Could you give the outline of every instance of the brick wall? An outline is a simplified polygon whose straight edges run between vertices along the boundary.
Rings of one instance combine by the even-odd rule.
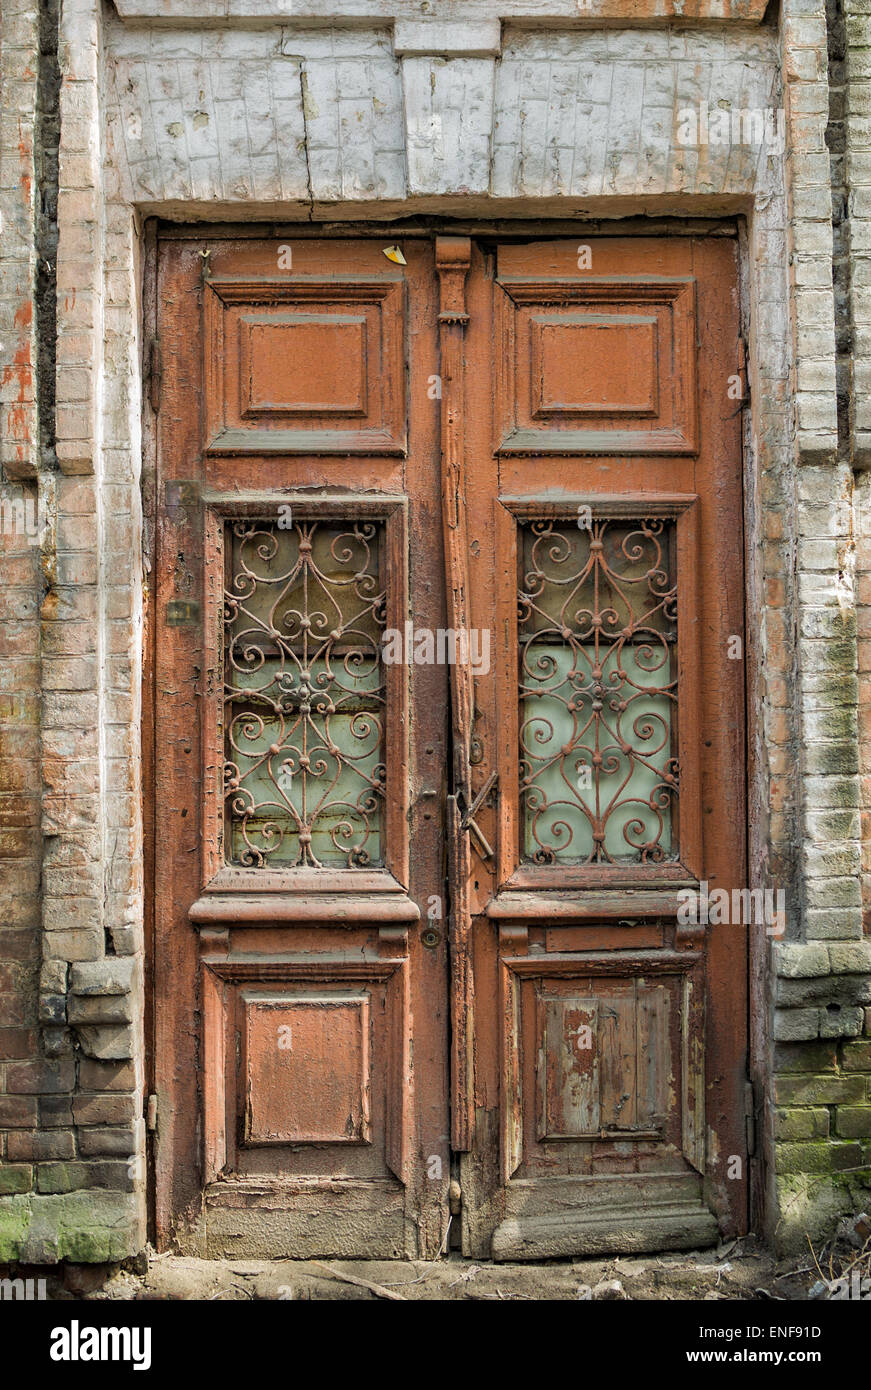
[[[2,1058],[0,1096],[5,1164],[0,1171],[0,1258],[104,1260],[122,1257],[144,1241],[141,1153],[143,1149],[141,1003],[133,977],[139,963],[125,931],[130,895],[142,892],[114,867],[119,846],[135,832],[135,794],[112,793],[136,772],[130,731],[139,718],[130,697],[137,633],[132,619],[138,533],[130,515],[131,500],[113,493],[112,451],[103,449],[97,395],[112,354],[103,312],[101,149],[97,87],[98,7],[74,4],[50,5],[20,5],[2,3],[4,156],[3,198],[5,263],[9,218],[16,214],[17,361],[30,363],[29,377],[19,372],[14,416],[4,415],[3,481],[41,475],[32,535],[3,524],[0,787],[3,815],[3,925],[0,929]],[[18,170],[8,165],[12,119],[21,133]],[[112,544],[101,544],[103,517],[111,521]],[[119,719],[129,734],[119,746],[112,736]],[[133,316],[132,288],[123,302],[128,320]],[[111,579],[125,575],[121,601]],[[135,397],[135,385],[123,382],[124,398]],[[118,685],[128,701],[116,709]]]
[[[34,1182],[32,1143],[35,1130],[50,1123],[37,1076],[39,1049],[36,1005],[40,967],[39,896],[40,867],[38,590],[40,582],[40,551],[26,534],[0,533],[0,706],[0,888],[3,904],[0,940],[0,1154],[0,1194],[29,1192]],[[23,503],[28,494],[5,483],[3,493]]]
[[[871,386],[871,133],[867,124],[871,96],[871,13],[864,0],[838,0],[835,17],[843,55],[837,69],[840,92],[839,146],[844,150],[842,179],[845,192],[841,237],[843,245],[840,318],[849,387],[845,424],[846,447],[857,470],[854,495],[853,528],[856,552],[856,593],[858,676],[860,800],[863,843],[861,873],[864,932],[871,935],[871,473],[871,410],[868,403]]]
[[[0,439],[2,528],[0,532],[0,893],[0,1191],[5,1194],[28,1193],[34,1184],[32,1137],[40,1125],[49,1123],[38,1075],[39,1042],[36,1005],[40,965],[40,869],[39,606],[41,586],[38,490],[39,440],[36,386],[36,259],[39,27],[34,4],[4,4],[0,37],[0,100],[2,104],[2,144],[0,148],[0,196],[3,218],[0,258]]]
[[[824,0],[784,0],[779,27],[670,25],[641,30],[597,29],[596,19],[621,15],[621,0],[595,0],[580,27],[574,0],[553,0],[550,29],[512,28],[521,0],[507,0],[472,24],[452,5],[444,23],[424,22],[406,0],[367,0],[368,26],[327,29],[306,27],[307,1],[263,3],[254,29],[247,0],[227,0],[224,26],[209,27],[210,6],[159,0],[64,0],[56,46],[60,71],[57,259],[39,253],[51,231],[52,48],[31,1],[1,0],[3,136],[2,456],[6,482],[40,490],[46,526],[40,545],[5,533],[0,612],[0,805],[4,914],[0,937],[0,1106],[0,1258],[110,1260],[139,1249],[144,1238],[143,922],[139,742],[142,610],[139,227],[145,213],[303,219],[392,208],[492,212],[746,215],[744,308],[752,404],[745,431],[747,512],[752,713],[752,886],[784,887],[789,898],[786,940],[755,939],[755,1061],[769,1230],[786,1247],[856,1202],[868,1154],[870,951],[862,934],[863,830],[871,795],[861,732],[868,727],[870,516],[864,500],[862,394],[850,406],[848,380],[864,381],[866,34],[868,0],[832,3],[827,26]],[[786,149],[681,145],[673,137],[680,110],[701,102],[786,111]]]

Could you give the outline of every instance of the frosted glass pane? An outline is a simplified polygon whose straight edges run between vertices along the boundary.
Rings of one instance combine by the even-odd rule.
[[[225,591],[225,740],[226,852],[231,862],[248,866],[361,866],[382,863],[382,817],[385,771],[383,741],[384,686],[380,644],[385,598],[379,571],[380,527],[367,523],[300,522],[285,530],[269,522],[232,523]]]
[[[570,647],[536,645],[527,649],[530,662],[541,674],[545,668],[552,674],[546,685],[555,693],[526,696],[522,702],[521,747],[534,771],[527,783],[524,854],[533,860],[542,847],[552,847],[556,858],[587,862],[595,857],[594,829],[600,823],[604,830],[604,857],[611,860],[636,859],[640,845],[656,842],[666,858],[671,852],[670,796],[658,795],[671,754],[670,718],[672,704],[667,696],[638,689],[630,694],[623,712],[605,710],[598,723],[593,719],[592,701],[575,697],[577,709],[571,710],[562,697],[565,690],[575,692],[576,655],[588,676],[594,657],[593,648],[581,648],[577,654]],[[643,683],[645,674],[631,649],[623,649],[622,666],[628,680]],[[624,751],[624,744],[631,744],[632,752]]]
[[[522,533],[520,607],[520,787],[524,818],[524,857],[537,863],[656,862],[677,856],[673,816],[678,787],[676,748],[676,599],[669,523],[596,519],[588,530],[552,522],[533,523]]]

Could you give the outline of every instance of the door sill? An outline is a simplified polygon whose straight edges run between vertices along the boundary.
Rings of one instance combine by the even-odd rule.
[[[201,1216],[186,1228],[175,1230],[175,1246],[182,1253],[207,1259],[234,1258],[257,1259],[393,1259],[414,1258],[416,1251],[414,1227],[405,1218],[405,1188],[393,1178],[325,1178],[238,1177],[206,1186]]]
[[[283,1177],[240,1176],[210,1183],[204,1189],[205,1205],[213,1207],[265,1206],[286,1205],[296,1199],[336,1192],[353,1196],[377,1191],[384,1194],[404,1191],[402,1184],[393,1177],[358,1178],[325,1176]]]
[[[606,1254],[630,1254],[670,1250],[706,1248],[716,1244],[720,1238],[717,1221],[709,1209],[699,1202],[649,1205],[641,1213],[637,1210],[616,1211],[612,1209],[598,1212],[510,1218],[499,1224],[492,1237],[491,1258],[499,1263]]]

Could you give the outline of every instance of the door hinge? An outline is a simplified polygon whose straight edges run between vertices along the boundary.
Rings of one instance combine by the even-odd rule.
[[[154,1093],[148,1094],[146,1105],[146,1129],[150,1132],[156,1132],[158,1125],[158,1096]]]
[[[149,400],[152,410],[155,414],[159,413],[161,398],[162,376],[162,363],[161,346],[159,337],[152,337],[149,341],[147,354],[146,373]]]
[[[756,1112],[754,1088],[752,1082],[748,1080],[745,1084],[744,1092],[745,1106],[745,1134],[748,1158],[756,1155]]]

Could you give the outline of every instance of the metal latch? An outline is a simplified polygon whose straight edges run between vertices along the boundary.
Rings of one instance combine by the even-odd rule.
[[[481,856],[485,861],[494,858],[494,851],[474,819],[476,814],[498,782],[498,774],[494,771],[490,775],[468,809],[463,816],[461,822],[461,828],[469,831],[476,841]]]

